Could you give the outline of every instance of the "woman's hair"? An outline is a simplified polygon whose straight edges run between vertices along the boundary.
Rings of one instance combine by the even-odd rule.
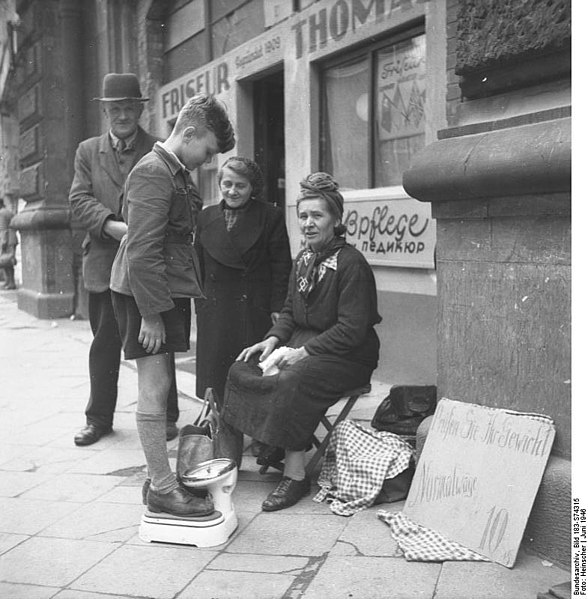
[[[213,132],[217,140],[219,153],[224,153],[229,151],[234,147],[235,143],[234,131],[225,107],[215,96],[211,95],[197,94],[188,100],[181,110],[174,126],[174,133],[178,132],[183,129],[189,126],[194,126],[199,136],[203,135],[206,129]]]
[[[263,201],[264,197],[264,180],[262,171],[255,161],[241,156],[232,156],[225,161],[218,172],[217,178],[219,186],[223,176],[223,170],[227,167],[239,175],[246,178],[252,186],[251,198]]]
[[[338,190],[339,186],[337,182],[329,173],[321,172],[316,172],[310,174],[300,182],[300,192],[297,199],[297,207],[300,201],[307,199],[324,199],[329,213],[335,217],[341,220],[341,224],[334,227],[335,236],[343,236],[348,228],[342,223],[344,199]]]

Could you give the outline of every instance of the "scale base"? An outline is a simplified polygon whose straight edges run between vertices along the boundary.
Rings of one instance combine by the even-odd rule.
[[[162,513],[155,513],[147,511],[142,516],[139,532],[139,536],[143,541],[190,545],[198,547],[212,547],[225,543],[236,529],[238,525],[236,514],[233,510],[226,514],[216,511],[210,516],[198,518],[184,518],[176,517]]]

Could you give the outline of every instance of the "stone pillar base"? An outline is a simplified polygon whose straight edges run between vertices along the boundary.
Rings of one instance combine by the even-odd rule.
[[[20,288],[17,292],[17,302],[18,308],[41,319],[46,319],[67,318],[72,314],[72,310],[74,303],[74,294],[70,292],[57,294],[37,292],[33,290]]]
[[[64,208],[48,208],[41,206],[35,209],[26,209],[15,216],[10,225],[19,230],[21,241],[22,269],[22,284],[17,294],[18,308],[42,319],[64,318],[74,313],[75,290],[73,267],[72,236],[69,227],[69,211]]]

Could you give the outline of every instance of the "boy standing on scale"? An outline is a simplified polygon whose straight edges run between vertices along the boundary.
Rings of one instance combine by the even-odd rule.
[[[223,105],[214,97],[199,94],[190,99],[181,110],[173,130],[165,142],[155,144],[153,150],[140,161],[129,175],[125,189],[123,215],[128,227],[113,264],[110,287],[113,293],[113,304],[122,339],[125,359],[136,359],[138,375],[137,429],[146,459],[150,483],[145,501],[150,512],[163,512],[177,516],[194,516],[211,514],[214,508],[210,498],[195,497],[179,485],[168,459],[165,434],[166,412],[166,397],[171,384],[172,371],[168,357],[170,352],[187,351],[189,347],[191,316],[191,298],[203,298],[193,238],[197,215],[203,204],[191,182],[189,171],[209,161],[215,154],[230,151],[235,144],[233,128]]]

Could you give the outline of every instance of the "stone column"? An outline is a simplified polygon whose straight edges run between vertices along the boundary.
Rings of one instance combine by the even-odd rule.
[[[483,0],[448,0],[448,129],[439,132],[437,141],[425,148],[404,178],[404,187],[411,196],[432,203],[437,226],[438,314],[438,396],[496,407],[546,414],[554,418],[557,432],[553,452],[527,528],[526,541],[537,552],[563,564],[569,564],[569,525],[571,440],[570,213],[571,135],[570,64],[571,12],[569,0],[556,0],[552,2],[507,0],[495,4]]]
[[[76,107],[76,94],[81,98],[81,90],[74,90],[82,84],[76,69],[81,52],[79,45],[72,37],[80,34],[81,2],[49,0],[25,3],[20,15],[24,30],[23,37],[26,45],[20,49],[17,74],[19,97],[20,146],[19,150],[21,163],[20,192],[27,205],[11,222],[19,230],[21,240],[23,285],[18,291],[18,307],[41,318],[58,318],[73,314],[75,289],[68,192],[71,181],[74,142],[80,114]]]

